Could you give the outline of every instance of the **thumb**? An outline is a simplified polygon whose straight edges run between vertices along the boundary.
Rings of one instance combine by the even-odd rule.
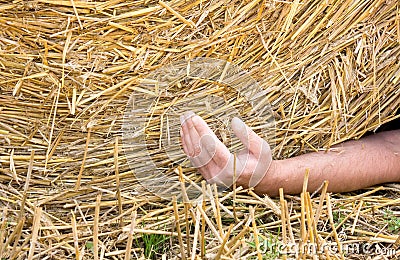
[[[251,153],[257,156],[257,157],[265,155],[271,155],[271,152],[269,144],[262,138],[259,136],[249,127],[240,119],[238,117],[234,117],[231,122],[232,128],[235,134],[243,144],[249,151]]]
[[[268,143],[263,139],[259,136],[239,118],[236,117],[232,119],[232,128],[235,134],[240,140],[251,154],[258,160],[249,181],[249,187],[255,187],[264,177],[266,173],[267,173],[272,161],[272,155],[270,147]]]

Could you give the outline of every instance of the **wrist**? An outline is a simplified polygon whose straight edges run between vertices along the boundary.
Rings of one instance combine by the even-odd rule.
[[[277,160],[272,160],[270,165],[261,181],[254,187],[255,192],[259,194],[266,194],[270,196],[275,196],[279,194],[279,189],[282,185],[282,173],[284,173],[280,170],[282,166],[281,161]]]

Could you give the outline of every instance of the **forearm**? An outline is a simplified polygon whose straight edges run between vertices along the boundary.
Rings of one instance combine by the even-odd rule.
[[[356,141],[350,141],[333,147],[327,152],[310,153],[284,160],[274,161],[272,168],[266,175],[262,181],[256,188],[257,193],[266,193],[272,195],[276,195],[279,188],[283,188],[285,193],[296,194],[301,193],[304,175],[308,168],[309,174],[308,191],[315,191],[325,180],[329,181],[328,190],[334,192],[343,192],[355,190],[381,183],[390,182],[400,182],[400,130],[378,133],[372,136],[366,137]]]

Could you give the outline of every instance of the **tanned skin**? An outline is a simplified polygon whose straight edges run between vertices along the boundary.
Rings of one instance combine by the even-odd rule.
[[[279,188],[283,188],[286,194],[299,194],[302,190],[304,174],[308,168],[309,174],[308,190],[312,192],[317,190],[325,180],[329,181],[328,192],[347,192],[389,182],[400,182],[400,130],[388,131],[365,137],[359,140],[349,141],[333,147],[328,151],[314,152],[282,160],[272,160],[271,153],[268,143],[251,130],[247,125],[237,118],[232,119],[232,128],[235,134],[242,142],[246,148],[237,155],[236,162],[236,175],[233,177],[233,155],[221,141],[215,135],[203,119],[193,113],[187,112],[181,118],[181,137],[183,149],[192,163],[209,183],[215,183],[230,186],[235,179],[236,184],[245,188],[252,187],[259,194],[267,194],[271,196],[278,196]]]

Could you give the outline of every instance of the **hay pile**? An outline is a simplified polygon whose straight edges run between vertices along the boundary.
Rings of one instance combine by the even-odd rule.
[[[53,258],[58,259],[125,259],[145,257],[236,259],[240,257],[267,258],[286,257],[277,245],[281,243],[299,246],[299,250],[288,250],[287,258],[312,256],[306,245],[319,249],[316,258],[357,258],[366,253],[371,257],[382,255],[393,256],[399,243],[399,185],[388,185],[364,190],[357,193],[290,196],[281,196],[280,200],[271,200],[239,188],[234,191],[216,195],[213,187],[203,187],[205,200],[198,204],[166,201],[143,189],[128,165],[121,141],[124,110],[131,95],[140,89],[139,81],[157,69],[174,61],[206,57],[222,59],[236,64],[258,81],[272,107],[276,123],[274,142],[276,159],[325,148],[349,139],[361,137],[365,132],[393,119],[400,103],[400,7],[397,1],[248,1],[139,1],[17,0],[0,2],[0,199],[1,207],[0,236],[0,254],[2,258],[19,259]],[[368,250],[349,251],[356,245],[371,245]]]

